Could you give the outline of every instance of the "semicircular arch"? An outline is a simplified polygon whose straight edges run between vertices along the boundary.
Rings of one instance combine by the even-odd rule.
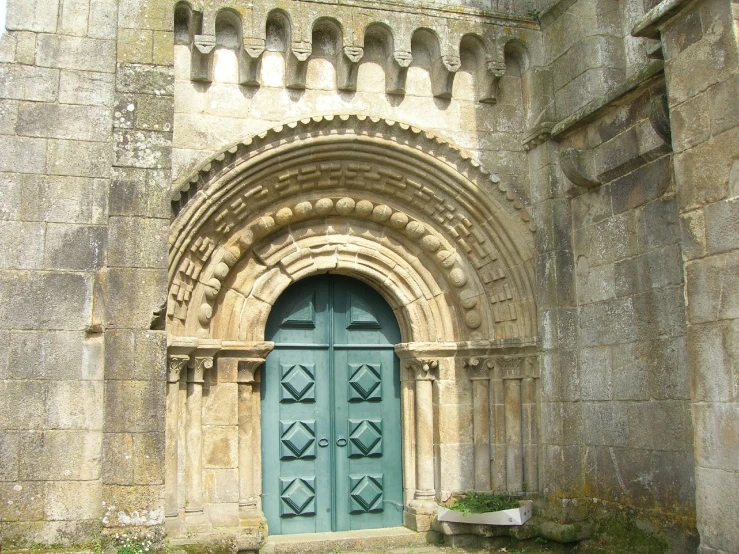
[[[374,286],[395,309],[405,342],[453,342],[499,339],[532,339],[536,333],[533,224],[526,210],[501,182],[461,149],[429,133],[402,123],[363,116],[344,115],[313,118],[281,126],[232,146],[212,158],[178,188],[174,205],[177,215],[171,227],[168,317],[170,335],[231,340],[261,340],[270,306],[290,283],[316,273],[334,272],[354,276]]]

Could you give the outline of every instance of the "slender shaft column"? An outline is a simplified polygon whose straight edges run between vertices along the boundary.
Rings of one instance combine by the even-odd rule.
[[[204,523],[198,516],[202,515],[204,510],[203,501],[202,462],[202,392],[205,371],[213,367],[213,356],[203,356],[196,354],[189,366],[187,380],[187,421],[186,482],[186,505],[185,510],[187,522],[197,525]]]
[[[437,377],[439,361],[433,360],[409,359],[406,367],[412,372],[415,382],[414,392],[415,448],[415,489],[414,498],[408,504],[404,518],[405,525],[417,531],[426,531],[430,529],[431,521],[436,509],[435,496],[434,462],[433,439],[433,382]]]
[[[490,375],[484,360],[477,358],[471,358],[465,362],[469,372],[469,376],[472,383],[472,405],[473,427],[474,459],[474,490],[479,491],[489,491],[491,486],[490,447],[490,390],[489,385]]]
[[[258,477],[255,469],[261,456],[258,425],[260,424],[259,411],[259,391],[255,376],[258,369],[265,362],[264,358],[249,358],[239,360],[238,371],[239,449],[239,510],[241,519],[247,519],[259,514],[258,498],[261,481]]]
[[[521,420],[522,411],[521,394],[521,379],[510,379],[505,381],[505,419],[506,441],[506,461],[507,489],[509,493],[521,492],[523,484],[523,462]]]
[[[167,518],[176,518],[179,514],[179,507],[177,490],[178,466],[179,404],[180,379],[185,376],[185,369],[190,359],[189,355],[169,355],[166,404],[165,464],[165,514]]]
[[[533,492],[538,490],[539,483],[538,474],[538,432],[536,402],[536,382],[532,377],[523,378],[522,385],[522,421],[524,450],[523,454],[524,464],[524,473],[523,478],[528,490]]]
[[[410,380],[403,380],[401,384],[402,388],[401,404],[403,421],[402,429],[403,437],[403,457],[404,499],[404,504],[408,504],[410,500],[414,498],[416,486],[416,469],[415,460],[416,456],[415,447],[415,394],[414,381]]]
[[[492,467],[493,479],[493,488],[498,493],[504,493],[507,489],[506,460],[506,431],[505,408],[505,388],[500,365],[496,363],[493,369],[493,378],[491,382],[492,391],[493,439],[492,453],[493,461]]]

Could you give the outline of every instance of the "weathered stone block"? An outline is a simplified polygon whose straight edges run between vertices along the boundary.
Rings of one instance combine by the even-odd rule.
[[[474,446],[470,443],[463,443],[459,444],[443,444],[435,445],[436,458],[440,477],[439,487],[444,490],[452,490],[457,491],[474,489]]]
[[[136,486],[104,485],[103,490],[103,496],[106,501],[105,513],[102,519],[103,525],[107,527],[127,527],[131,526],[150,527],[164,524],[164,511],[162,506],[163,486],[154,485]]]
[[[125,130],[114,130],[113,138],[115,146],[114,164],[121,166],[156,169],[167,168],[171,166],[172,133],[165,132]]]
[[[5,26],[8,30],[24,30],[36,32],[43,32],[54,33],[57,29],[57,22],[59,7],[59,0],[9,0],[7,4],[7,12]]]
[[[45,484],[44,517],[49,520],[62,520],[69,521],[91,519],[99,520],[102,513],[102,485],[100,480],[94,481],[50,481]]]
[[[615,264],[615,284],[616,296],[625,296],[645,292],[650,290],[667,286],[681,284],[683,280],[683,265],[680,246],[676,244],[675,245],[653,251],[647,254],[619,262]]]
[[[537,234],[536,236],[538,252],[546,252],[558,249],[564,249],[569,247],[571,234],[572,222],[572,217],[569,201],[562,199],[548,200],[538,203],[534,212],[537,228]]]
[[[67,70],[62,70],[60,74],[59,95],[59,101],[66,104],[77,104],[89,106],[112,106],[113,98],[115,83],[115,75],[108,73]],[[110,111],[106,112],[109,126],[110,121]]]
[[[166,170],[150,170],[127,168],[115,168],[111,185],[110,198],[110,215],[117,215],[156,217],[164,219],[168,216],[171,210],[169,202],[169,179],[171,178]]]
[[[116,44],[114,40],[106,40],[59,35],[43,34],[38,37],[37,41],[36,64],[41,67],[47,67],[65,69],[72,69],[108,73],[115,73]]]
[[[95,355],[95,347],[85,340],[85,333],[78,331],[14,331],[10,333],[8,341],[9,359],[8,375],[15,379],[48,379],[52,380],[73,379],[102,379],[102,360]]]
[[[0,458],[0,482],[9,481],[17,481],[19,473],[19,449],[21,433],[12,431],[0,431],[0,450],[3,454]]]
[[[214,386],[205,387],[203,398],[203,424],[222,426],[238,425],[238,384],[234,383],[221,383]]]
[[[174,20],[171,7],[166,3],[162,2],[158,2],[150,6],[144,6],[135,0],[123,0],[119,2],[119,26],[127,28],[152,29],[163,30],[172,30]]]
[[[70,225],[49,223],[47,228],[44,266],[48,269],[57,269],[75,271],[97,271],[104,265],[105,261],[108,232],[105,226]]]
[[[148,329],[154,312],[158,310],[166,298],[167,276],[166,270],[160,270],[129,268],[110,268],[107,273],[107,285],[108,295],[106,303],[106,314],[107,328],[112,329],[121,328]]]
[[[617,214],[645,204],[660,197],[673,187],[671,161],[669,157],[662,157],[635,170],[615,180],[609,186],[612,197],[613,213]]]
[[[688,211],[727,198],[730,173],[734,161],[739,155],[739,126],[702,143],[697,146],[674,157],[675,177],[679,185],[678,192],[679,204],[681,211]]]
[[[43,139],[9,136],[5,135],[0,143],[0,171],[4,172],[27,173],[43,173],[46,165],[46,151],[47,141]]]
[[[577,274],[578,279],[577,284],[578,300],[580,304],[585,304],[612,299],[616,295],[615,282],[615,268],[614,264],[607,264],[590,268],[588,266],[588,259],[584,257],[578,257]]]
[[[611,349],[607,347],[601,347],[590,349],[584,349],[580,351],[579,356],[580,365],[581,397],[583,401],[604,400],[609,400],[613,398],[613,383],[612,372]]]
[[[695,96],[670,110],[670,120],[674,151],[679,152],[689,149],[709,139],[711,135],[711,120],[705,116],[710,110],[710,94],[706,92]]]
[[[164,382],[142,381],[107,381],[105,387],[105,431],[117,433],[124,432],[140,433],[153,432],[162,432],[164,428],[164,410],[165,386]]]
[[[728,200],[715,203],[705,207],[706,240],[707,248],[709,253],[714,254],[736,249],[737,247],[737,237],[739,237],[739,197]]]
[[[1,221],[0,226],[0,269],[39,269],[43,264],[43,256],[42,252],[45,233],[44,225],[40,223],[16,221]]]
[[[606,219],[594,225],[575,231],[574,237],[575,255],[588,257],[589,266],[595,266],[606,263],[610,263],[636,254],[638,245],[637,236],[635,232],[635,212],[625,212],[625,213]]]
[[[700,40],[703,35],[703,30],[699,10],[691,10],[684,15],[670,26],[670,32],[665,34],[665,39],[663,48],[670,58],[677,56],[687,48]]]
[[[7,522],[22,522],[42,520],[44,517],[44,483],[36,482],[0,482],[0,495],[4,501],[0,503],[0,521]]]
[[[133,435],[129,433],[106,433],[103,435],[102,462],[102,480],[104,484],[112,484],[129,485],[134,482],[134,456]]]
[[[116,217],[110,217],[109,224],[110,233],[108,259],[108,264],[112,267],[120,266],[135,267],[167,268],[167,240],[169,225],[169,221],[161,219],[148,219],[137,217]]]
[[[438,418],[438,440],[443,443],[473,443],[473,406],[469,403],[463,404],[442,404],[436,407],[436,415]]]
[[[724,402],[732,400],[735,396],[734,389],[736,385],[733,378],[732,360],[726,347],[731,339],[731,330],[727,322],[720,322],[715,324],[695,324],[688,327],[687,343],[688,361],[691,372],[691,389],[694,402]]]
[[[661,336],[680,336],[685,334],[685,320],[684,316],[685,310],[684,293],[682,285],[659,289],[634,297],[635,316],[634,320],[636,335],[642,339],[649,339]]]
[[[649,370],[645,361],[639,354],[639,343],[630,343],[612,346],[613,372],[613,399],[618,400],[646,400],[650,399],[649,382]]]
[[[647,342],[637,343],[636,355],[644,364],[648,372],[649,383],[648,388],[649,396],[653,399],[680,399],[685,400],[690,399],[690,381],[688,373],[685,338],[681,336],[673,338],[668,338]]]
[[[136,123],[136,129],[152,130],[171,131],[174,115],[174,100],[170,97],[162,97],[142,94],[136,96],[136,109],[135,113]]]
[[[88,37],[97,38],[108,39],[115,36],[117,29],[117,15],[118,9],[117,0],[95,0],[94,2],[90,2],[88,24]]]
[[[48,427],[52,429],[72,429],[101,430],[103,423],[103,381],[56,381],[49,383],[47,395],[47,415]]]
[[[92,280],[88,277],[80,274],[62,273],[17,272],[0,272],[0,289],[5,291],[6,299],[0,307],[1,319],[6,327],[18,329],[50,329],[69,330],[84,329],[90,322],[90,310],[92,306]],[[63,295],[53,292],[64,291]]]
[[[164,432],[156,433],[137,433],[133,435],[133,482],[138,485],[160,485],[164,484],[165,437]]]
[[[237,469],[208,469],[204,471],[203,479],[204,497],[205,502],[212,503],[238,502],[239,498],[239,494],[238,485],[239,481]]]
[[[659,450],[688,451],[692,450],[692,424],[689,404],[684,401],[663,400],[659,401],[628,403],[629,423],[629,446],[635,448]]]
[[[669,197],[647,204],[639,213],[638,217],[639,249],[642,252],[678,242],[680,237],[677,203],[675,197]]]
[[[582,417],[587,424],[583,426],[583,434],[582,439],[585,444],[591,445],[619,446],[624,447],[628,446],[628,421],[626,405],[621,402],[613,401],[609,402],[583,402],[582,407]]]
[[[238,467],[238,430],[236,426],[226,427],[207,426],[203,430],[203,463],[205,468],[234,468]]]
[[[152,64],[153,39],[151,31],[138,28],[130,29],[122,28],[118,30],[117,55],[118,62],[131,63]]]
[[[174,93],[174,76],[172,67],[163,67],[147,65],[129,64],[119,64],[116,74],[116,90],[119,92],[129,92],[134,93],[172,96]]]
[[[635,313],[636,309],[635,305],[636,301],[630,298],[625,298],[585,305],[580,308],[579,335],[582,346],[598,346],[628,342],[632,342],[636,338],[637,334],[634,324]]]
[[[733,252],[722,255],[714,256],[689,263],[686,267],[686,285],[688,304],[688,322],[693,323],[712,321],[719,319],[729,319],[739,317],[739,302],[738,298],[739,290],[739,254]]]
[[[20,470],[20,479],[38,481],[49,481],[61,479],[71,481],[92,481],[100,478],[102,450],[102,434],[98,432],[49,430],[45,431],[25,433],[22,437],[20,446],[22,459]]]
[[[698,523],[698,527],[702,540],[702,546],[712,547],[720,551],[731,552],[739,542],[739,529],[733,516],[739,509],[739,499],[735,493],[739,488],[739,475],[734,471],[724,471],[719,469],[696,467],[696,508],[701,517]]]
[[[0,100],[0,134],[7,134],[12,135],[14,132],[18,117],[18,102],[14,100]]]
[[[681,235],[681,243],[683,255],[689,260],[701,257],[706,254],[706,247],[705,224],[704,211],[700,209],[680,215]]]
[[[739,450],[736,446],[739,441],[739,403],[726,403],[715,402],[711,403],[696,403],[693,407],[696,428],[698,431],[695,435],[695,442],[696,464],[702,467],[707,467],[729,471],[735,471],[739,464]]]
[[[174,54],[173,50],[174,40],[174,33],[171,31],[153,31],[153,49],[152,60],[153,64],[161,66],[172,66],[174,63]]]
[[[89,0],[65,0],[61,7],[60,27],[59,30],[60,34],[79,36],[86,36],[87,34],[90,5]]]
[[[47,172],[53,175],[64,175],[73,176],[109,178],[112,161],[112,153],[109,141],[96,143],[68,140],[49,140],[47,152]]]
[[[18,123],[16,130],[19,135],[47,138],[53,138],[88,141],[104,141],[110,138],[110,110],[104,107],[84,106],[77,106],[64,104],[32,102],[34,103],[20,103]]]

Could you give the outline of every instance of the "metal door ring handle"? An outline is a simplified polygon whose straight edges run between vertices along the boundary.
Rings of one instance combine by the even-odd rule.
[[[337,442],[336,444],[341,447],[345,446],[347,444],[347,440],[345,438],[341,437],[337,440]]]
[[[324,438],[320,438],[322,439],[319,439],[318,444],[320,447],[327,447],[329,443],[328,439]]]

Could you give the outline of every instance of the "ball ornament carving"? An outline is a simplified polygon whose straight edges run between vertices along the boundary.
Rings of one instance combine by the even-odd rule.
[[[426,251],[431,253],[436,252],[440,248],[441,244],[440,240],[436,235],[428,234],[421,239],[421,247]]]
[[[471,310],[464,315],[466,325],[471,329],[475,329],[479,328],[482,324],[482,317],[479,311],[475,310]]]
[[[223,262],[219,262],[216,266],[214,270],[214,275],[216,279],[222,281],[226,278],[228,274],[230,269],[228,265]]]
[[[309,217],[313,210],[313,206],[310,202],[304,201],[299,203],[295,207],[295,213],[298,217],[303,218]]]
[[[460,288],[466,285],[468,279],[466,273],[460,268],[454,268],[449,274],[449,279],[452,285],[458,288]]]
[[[207,303],[205,303],[200,306],[198,313],[198,319],[201,325],[204,327],[208,326],[211,319],[213,315],[213,309],[211,305]]]
[[[407,226],[409,221],[409,217],[405,213],[401,212],[395,212],[390,218],[390,225],[397,229],[403,229]]]
[[[336,203],[336,211],[341,215],[347,215],[353,212],[355,208],[356,204],[355,200],[351,198],[346,197],[339,199]]]
[[[293,217],[293,211],[289,208],[285,207],[277,211],[275,215],[275,220],[277,225],[282,226],[289,224]]]
[[[266,235],[274,229],[276,225],[275,220],[270,216],[264,216],[259,218],[256,222],[254,226],[254,230],[261,236]]]
[[[372,213],[374,206],[371,201],[363,200],[356,203],[356,211],[359,216],[364,217],[368,217]]]
[[[315,210],[318,215],[327,215],[333,210],[334,204],[333,200],[329,198],[323,198],[316,201],[315,206]]]
[[[392,210],[388,205],[381,204],[374,207],[372,213],[372,219],[378,222],[384,222],[391,218]]]
[[[409,237],[415,239],[419,239],[426,233],[426,229],[425,225],[417,221],[411,221],[406,227],[406,231]]]

